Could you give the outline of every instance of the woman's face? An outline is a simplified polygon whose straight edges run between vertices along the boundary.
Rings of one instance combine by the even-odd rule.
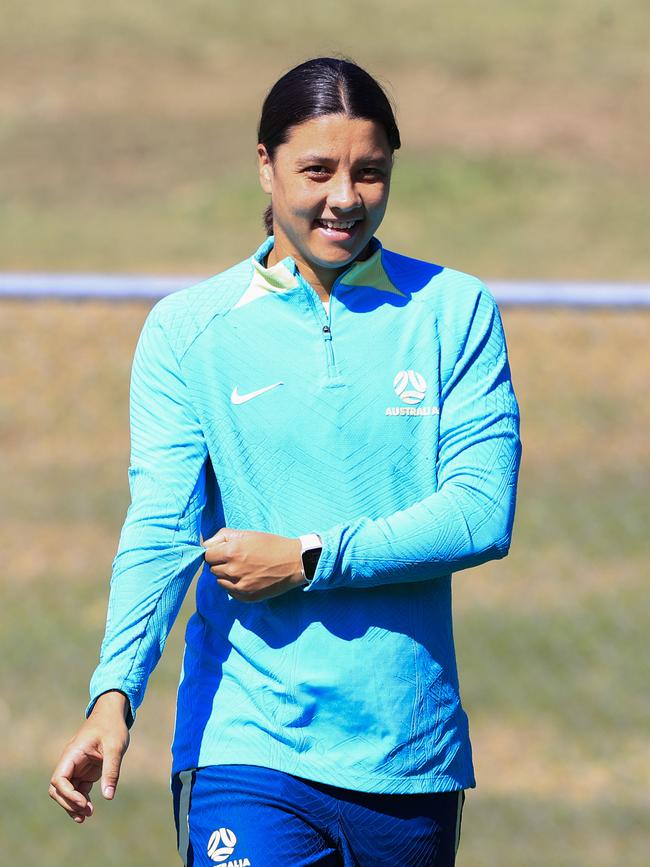
[[[265,192],[270,193],[273,210],[276,260],[288,255],[317,273],[325,269],[342,269],[362,254],[383,219],[389,194],[392,156],[383,126],[374,121],[337,114],[331,114],[306,121],[289,129],[288,141],[277,147],[272,162],[263,144],[258,146],[260,181]]]

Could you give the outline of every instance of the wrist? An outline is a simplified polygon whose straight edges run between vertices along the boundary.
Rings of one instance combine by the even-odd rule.
[[[130,703],[128,697],[120,691],[116,690],[110,690],[100,695],[97,699],[90,715],[91,717],[96,714],[102,714],[118,715],[126,722],[130,709]]]

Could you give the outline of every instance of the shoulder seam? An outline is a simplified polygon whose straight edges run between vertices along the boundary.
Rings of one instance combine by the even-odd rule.
[[[230,303],[224,310],[217,310],[213,311],[207,320],[200,324],[196,317],[195,311],[189,306],[185,309],[186,313],[191,320],[194,326],[194,332],[186,346],[184,347],[180,356],[175,352],[159,313],[155,319],[165,334],[174,355],[180,365],[188,352],[196,341],[216,318],[225,316],[232,308],[241,295],[245,290],[247,286],[243,286],[237,298]],[[208,282],[215,280],[216,281],[223,277],[229,272],[248,263],[250,259],[245,259],[228,269],[201,282],[180,291],[189,291]]]

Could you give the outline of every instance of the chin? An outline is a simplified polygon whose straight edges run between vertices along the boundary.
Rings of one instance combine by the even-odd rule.
[[[325,250],[315,251],[311,257],[312,261],[319,266],[332,269],[344,267],[352,263],[367,247],[369,241],[365,241],[361,246],[356,245],[352,251],[343,247],[336,247]]]
[[[335,258],[331,257],[325,258],[316,257],[312,259],[312,261],[316,267],[334,270],[344,268],[351,264],[356,258],[360,254],[357,253]]]

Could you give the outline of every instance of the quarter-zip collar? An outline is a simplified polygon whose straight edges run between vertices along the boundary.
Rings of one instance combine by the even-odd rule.
[[[251,261],[255,272],[254,279],[256,285],[269,291],[278,292],[287,291],[294,288],[298,285],[298,269],[295,261],[292,257],[288,256],[268,268],[264,263],[267,257],[273,248],[274,244],[274,236],[268,236],[252,257]]]
[[[269,268],[263,264],[274,245],[274,236],[268,236],[251,258],[254,274],[250,289],[254,289],[255,294],[263,294],[264,290],[272,292],[284,292],[295,288],[299,283],[299,272],[295,260],[289,255]],[[370,242],[372,252],[368,258],[354,261],[334,282],[333,289],[338,285],[349,287],[368,287],[399,295],[404,295],[394,284],[386,272],[383,262],[383,246],[377,238],[373,237]]]

